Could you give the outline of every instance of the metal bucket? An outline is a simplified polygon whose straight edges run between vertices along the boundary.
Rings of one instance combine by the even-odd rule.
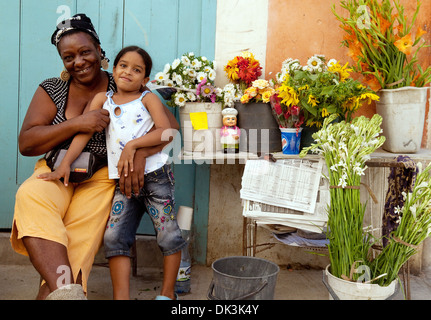
[[[274,299],[275,286],[279,269],[278,265],[267,260],[253,257],[234,256],[220,259],[215,261],[212,265],[213,273],[213,278],[209,288],[207,296],[209,300],[270,300]]]

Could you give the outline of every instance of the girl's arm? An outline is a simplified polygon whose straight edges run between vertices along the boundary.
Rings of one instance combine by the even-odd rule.
[[[91,134],[103,131],[109,122],[109,115],[107,111],[103,110],[98,110],[75,117],[56,125],[51,124],[56,115],[57,109],[54,103],[47,93],[42,87],[38,87],[33,97],[26,114],[19,136],[19,150],[22,155],[27,156],[39,156],[49,151],[78,133],[82,132]]]
[[[70,146],[65,155],[60,165],[54,172],[41,174],[38,178],[48,181],[61,179],[63,176],[64,180],[64,185],[67,186],[69,181],[70,171],[70,167],[71,165],[81,153],[94,133],[82,133],[75,136],[72,141]],[[84,112],[90,111],[97,110],[101,109],[106,98],[105,93],[100,93],[95,96],[90,105]]]
[[[121,177],[123,170],[126,175],[129,170],[129,166],[132,173],[133,169],[133,161],[136,150],[141,148],[157,146],[162,143],[162,136],[165,130],[172,130],[168,116],[165,111],[164,106],[157,96],[153,93],[149,93],[144,98],[146,106],[154,122],[154,130],[152,130],[143,136],[132,140],[127,143],[122,152],[118,165],[118,172]]]

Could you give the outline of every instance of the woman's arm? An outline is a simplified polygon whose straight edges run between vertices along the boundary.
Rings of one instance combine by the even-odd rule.
[[[39,87],[36,91],[30,104],[21,129],[19,137],[19,149],[21,154],[25,156],[37,156],[45,153],[51,150],[58,145],[80,132],[92,134],[103,131],[109,122],[109,113],[105,110],[97,110],[89,112],[84,115],[78,116],[56,125],[51,124],[56,115],[57,111],[55,104],[43,88]]]
[[[67,186],[69,181],[70,171],[71,164],[76,160],[89,141],[93,135],[92,133],[82,133],[76,135],[73,139],[60,165],[54,172],[46,173],[39,175],[38,178],[48,181],[52,180],[56,180],[64,178],[64,185]],[[98,93],[94,98],[91,103],[89,107],[85,108],[91,111],[98,110],[102,109],[104,103],[106,99],[105,93]],[[85,114],[87,111],[84,111]]]

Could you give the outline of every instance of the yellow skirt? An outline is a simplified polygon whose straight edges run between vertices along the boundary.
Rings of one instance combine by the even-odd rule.
[[[13,248],[16,252],[29,256],[22,242],[22,237],[34,237],[54,241],[67,247],[68,255],[74,278],[76,279],[81,271],[82,277],[82,283],[85,293],[87,290],[87,281],[96,254],[101,246],[115,188],[115,180],[109,179],[107,166],[94,173],[92,178],[79,184],[71,184],[67,187],[60,181],[46,181],[36,178],[42,173],[51,171],[43,158],[36,163],[34,174],[23,183],[17,191],[12,232],[10,240]]]

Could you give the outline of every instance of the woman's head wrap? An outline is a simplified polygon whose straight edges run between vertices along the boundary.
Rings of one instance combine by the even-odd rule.
[[[53,45],[57,46],[63,36],[69,32],[74,30],[78,30],[83,31],[91,35],[95,39],[98,44],[100,44],[100,40],[95,30],[90,18],[89,18],[84,14],[77,14],[72,17],[61,22],[57,25],[56,29],[51,38],[51,41]]]
[[[84,14],[80,13],[82,14],[77,14],[70,18],[63,21],[58,24],[55,31],[52,35],[51,39],[51,43],[57,47],[62,37],[72,31],[77,30],[85,32],[92,36],[100,46],[100,40],[91,21],[91,19]],[[109,61],[106,57],[104,50],[102,48],[102,57]]]

